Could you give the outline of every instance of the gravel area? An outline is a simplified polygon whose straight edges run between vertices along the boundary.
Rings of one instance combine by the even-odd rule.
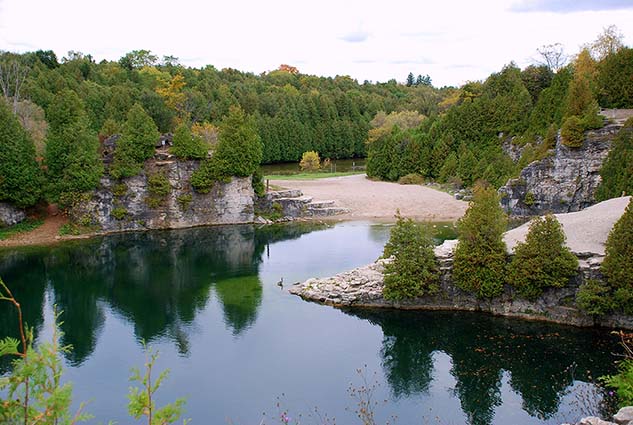
[[[578,212],[563,214],[555,214],[555,216],[562,225],[567,238],[566,244],[574,253],[592,253],[604,255],[605,250],[604,245],[609,233],[616,221],[620,218],[629,202],[631,196],[626,196],[605,201]],[[528,230],[529,222],[506,233],[504,238],[510,251],[518,241],[523,241]]]
[[[465,212],[468,206],[467,202],[456,200],[449,194],[428,187],[417,185],[401,185],[396,183],[368,180],[365,175],[348,176],[309,180],[275,180],[273,184],[289,189],[299,189],[307,196],[312,197],[315,201],[334,200],[337,206],[346,208],[352,211],[347,214],[334,216],[338,220],[353,220],[394,221],[394,217],[398,208],[403,216],[418,220],[441,221],[454,221],[460,218]]]

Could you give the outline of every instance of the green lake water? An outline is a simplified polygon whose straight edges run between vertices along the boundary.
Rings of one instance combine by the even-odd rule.
[[[357,158],[355,159],[347,159],[331,160],[330,165],[322,168],[322,171],[327,172],[341,172],[364,171],[366,163],[366,158]],[[301,172],[300,167],[298,162],[291,163],[279,163],[262,165],[260,169],[263,175],[282,175],[297,174]]]
[[[612,372],[617,343],[607,330],[583,329],[506,319],[476,313],[342,310],[303,301],[275,285],[282,276],[287,285],[315,276],[327,276],[376,260],[388,238],[389,226],[346,222],[335,226],[294,225],[256,229],[249,225],[121,234],[49,247],[0,251],[0,274],[24,306],[26,319],[41,340],[50,338],[54,304],[63,311],[63,344],[73,344],[73,352],[65,358],[65,379],[73,381],[76,401],[90,401],[86,409],[97,418],[90,423],[133,423],[126,415],[129,368],[143,365],[142,340],[160,351],[159,369],[169,368],[172,372],[157,396],[159,404],[185,396],[187,415],[196,424],[275,424],[283,408],[303,424],[320,424],[318,417],[336,417],[336,424],[359,424],[354,415],[355,402],[347,390],[369,381],[377,401],[377,424],[396,416],[398,424],[558,424],[595,411],[594,403],[585,401],[602,395],[592,383],[599,376]],[[10,304],[0,304],[0,335],[16,334],[16,317]],[[0,359],[0,374],[9,371],[9,359]],[[445,234],[451,230],[439,225]]]

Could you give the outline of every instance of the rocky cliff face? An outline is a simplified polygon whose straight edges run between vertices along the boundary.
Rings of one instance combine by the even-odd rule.
[[[25,220],[26,216],[25,212],[10,204],[0,202],[0,227],[12,226]]]
[[[199,166],[199,161],[183,161],[171,160],[165,161],[151,160],[146,163],[144,171],[139,175],[124,179],[120,182],[111,180],[107,175],[102,178],[100,188],[94,192],[92,198],[83,202],[71,211],[71,216],[78,224],[95,226],[106,232],[113,231],[193,227],[203,225],[248,223],[253,222],[253,204],[254,194],[250,178],[234,178],[228,183],[217,182],[209,193],[203,194],[193,191],[190,184],[191,175]],[[163,194],[157,194],[150,181],[151,177],[158,175],[169,183],[169,187],[164,186]]]
[[[527,216],[540,215],[548,212],[561,213],[578,211],[595,203],[594,194],[601,180],[599,172],[611,146],[611,142],[621,127],[620,123],[608,125],[598,130],[586,132],[582,148],[569,148],[561,144],[560,135],[555,148],[548,157],[530,164],[521,171],[519,178],[509,180],[506,185],[500,188],[499,192],[502,198],[501,203],[507,213],[516,216]]]

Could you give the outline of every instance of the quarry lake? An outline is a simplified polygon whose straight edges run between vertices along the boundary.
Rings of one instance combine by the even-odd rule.
[[[96,417],[90,423],[133,423],[126,413],[130,368],[144,365],[143,341],[160,352],[157,368],[172,370],[157,396],[159,406],[183,396],[187,398],[186,415],[195,424],[280,424],[280,413],[287,411],[292,423],[321,424],[333,416],[340,425],[359,423],[355,413],[358,401],[349,394],[367,383],[376,402],[376,422],[407,424],[560,424],[597,411],[595,400],[603,396],[593,383],[599,376],[612,372],[617,342],[608,330],[585,329],[506,319],[477,313],[356,310],[347,311],[306,302],[286,292],[288,285],[312,277],[327,276],[376,260],[388,238],[390,226],[365,223],[345,223],[328,226],[305,224],[266,227],[234,226],[120,234],[46,247],[0,251],[0,275],[23,305],[26,321],[35,328],[38,341],[51,339],[54,304],[62,311],[63,343],[74,347],[65,358],[65,379],[74,382],[74,400],[88,402],[86,410]],[[0,336],[17,335],[17,320],[13,307],[0,303]],[[6,374],[10,367],[9,358],[0,359],[0,374]],[[283,276],[284,290],[276,283]]]

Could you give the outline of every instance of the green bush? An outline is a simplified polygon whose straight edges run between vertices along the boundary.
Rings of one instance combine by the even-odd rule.
[[[424,184],[424,177],[418,174],[415,174],[411,173],[413,174],[408,174],[399,178],[397,183],[404,185],[420,185]]]
[[[310,172],[317,171],[321,168],[321,163],[320,158],[318,153],[314,151],[307,151],[302,154],[302,157],[299,165],[301,170]]]
[[[608,285],[598,280],[589,280],[580,287],[576,295],[576,301],[578,306],[587,313],[594,316],[600,316],[609,313],[615,305]]]
[[[209,193],[214,184],[218,182],[229,182],[231,178],[224,175],[218,159],[215,156],[207,160],[201,162],[199,168],[193,172],[190,181],[192,186],[198,193]]]
[[[192,194],[186,193],[177,197],[177,201],[180,207],[181,211],[186,211],[193,200]]]
[[[465,214],[458,222],[458,236],[459,242],[455,250],[454,258],[453,279],[457,286],[466,291],[472,292],[481,298],[490,298],[500,295],[503,289],[506,259],[506,247],[502,236],[506,228],[507,218],[499,203],[499,197],[494,188],[477,185],[474,190],[474,198]]]
[[[533,206],[535,202],[535,198],[533,193],[531,192],[527,192],[523,201],[526,206]]]
[[[118,197],[122,197],[126,195],[128,191],[128,186],[124,183],[119,183],[112,186],[112,193],[113,195]]]
[[[622,407],[633,405],[633,334],[621,332],[620,330],[619,335],[621,339],[621,345],[624,347],[625,357],[618,365],[619,373],[615,375],[601,377],[600,380],[609,387],[615,388],[619,401],[619,406]]]
[[[173,145],[171,148],[171,153],[180,158],[187,159],[203,159],[207,157],[208,148],[200,137],[193,135],[188,125],[184,123],[177,127],[173,139]]]
[[[396,300],[414,298],[428,294],[433,294],[437,292],[439,282],[438,267],[434,252],[434,244],[426,226],[413,222],[410,218],[405,219],[398,214],[396,225],[392,228],[390,238],[384,249],[383,257],[387,258],[393,256],[393,261],[385,265],[383,296],[387,299]]]
[[[171,187],[168,178],[162,173],[155,173],[148,176],[148,192],[153,196],[162,198],[168,195],[171,191]]]
[[[633,254],[633,197],[629,203],[624,213],[616,223],[610,232],[605,245],[605,258],[601,266],[601,271],[605,277],[608,284],[614,291],[617,304],[625,310],[629,314],[633,313],[633,305],[629,301],[633,301]]]
[[[531,223],[524,243],[519,242],[514,249],[514,256],[508,267],[508,278],[507,283],[514,287],[520,296],[529,299],[535,299],[542,294],[544,288],[551,287],[564,287],[572,276],[576,274],[578,266],[578,259],[565,245],[565,237],[562,227],[555,217],[550,214],[543,218],[537,217]]]
[[[263,176],[260,170],[259,169],[252,175],[252,179],[251,183],[254,191],[257,196],[261,197],[265,195],[265,184],[264,186]]]
[[[127,211],[125,208],[121,207],[116,207],[112,209],[111,215],[117,220],[122,220],[126,217],[127,213]]]
[[[577,148],[582,147],[584,139],[584,131],[585,129],[582,121],[579,117],[575,116],[569,116],[564,122],[561,131],[562,144],[568,147],[573,148]]]

